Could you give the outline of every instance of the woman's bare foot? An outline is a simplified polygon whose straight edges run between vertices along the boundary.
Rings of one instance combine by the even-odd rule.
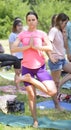
[[[38,122],[39,121],[35,120],[33,126],[34,128],[38,128]]]
[[[23,82],[24,81],[28,82],[32,79],[31,78],[30,74],[26,74],[23,76],[18,76],[17,74],[16,79],[16,83],[20,83],[22,81]]]

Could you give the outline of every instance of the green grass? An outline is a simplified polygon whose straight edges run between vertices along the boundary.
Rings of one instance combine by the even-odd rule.
[[[39,118],[40,116],[42,116],[40,117],[45,116],[53,120],[57,120],[61,119],[62,121],[62,119],[67,120],[67,119],[71,120],[71,112],[66,111],[62,112],[56,111],[55,109],[53,110],[54,109],[50,110],[46,109],[48,110],[43,110],[43,113],[42,110],[37,109],[37,114]],[[17,96],[18,100],[26,102],[25,103],[25,113],[21,114],[24,115],[26,115],[31,116],[31,115],[28,104],[28,99],[27,95],[22,95],[18,93],[17,92]],[[2,125],[0,123],[0,130],[35,130],[37,129],[29,127],[25,128],[21,128],[13,127]],[[0,77],[0,86],[7,85],[14,85],[14,82],[6,80]],[[9,53],[9,49],[8,42],[7,40],[2,40],[1,43],[3,43],[4,47],[6,51],[6,53]],[[37,97],[37,102],[38,102],[50,99],[49,97],[48,99]],[[71,94],[71,90],[61,90],[61,92]],[[40,129],[38,128],[37,130],[55,130],[53,129]],[[3,95],[3,92],[0,92],[0,95]],[[15,113],[18,115],[20,115],[20,113]]]
[[[71,112],[66,111],[62,112],[56,111],[55,109],[53,110],[54,109],[50,110],[46,109],[48,110],[43,110],[43,113],[42,110],[37,109],[37,114],[39,118],[40,116],[42,116],[40,117],[45,116],[53,120],[66,119],[64,120],[70,119],[71,121]],[[17,92],[17,96],[18,100],[26,102],[25,103],[25,113],[21,114],[24,115],[26,115],[31,116],[31,115],[28,104],[28,99],[27,95],[22,95],[18,93]],[[33,130],[34,129],[35,130],[35,129],[30,127],[24,128],[19,128],[11,127],[3,125],[0,125],[0,130]],[[14,84],[13,85],[15,84],[11,81],[6,80],[0,77],[0,84],[1,86],[6,85],[12,84],[10,85]],[[37,97],[37,102],[47,100],[47,99],[39,97]],[[65,93],[69,93],[70,95],[71,91],[71,90],[60,90]],[[52,129],[39,129],[39,127],[37,130],[54,130]],[[3,95],[3,92],[0,92],[0,95]],[[20,115],[20,113],[16,113],[14,114]],[[50,99],[49,97],[48,99]]]

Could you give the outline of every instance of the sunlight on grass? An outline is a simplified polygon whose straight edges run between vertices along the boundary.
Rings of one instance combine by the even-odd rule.
[[[37,109],[37,113],[38,117],[43,117],[43,116],[47,117],[52,120],[62,120],[60,119],[64,120],[62,119],[67,120],[67,119],[71,120],[71,112],[66,111],[62,112],[60,112],[54,109],[55,110],[51,109],[51,110],[46,109],[48,110],[43,110],[43,111],[39,109]],[[23,113],[20,115],[26,115],[31,116],[31,115],[28,104],[28,99],[27,95],[22,95],[19,93],[17,93],[17,99],[21,101],[24,101],[25,103],[25,113]],[[0,130],[35,130],[35,129],[31,127],[23,128],[12,127],[3,125],[0,125]],[[0,86],[13,84],[14,86],[14,83],[10,81],[4,79],[0,77]],[[47,98],[47,99],[41,97],[37,97],[37,102],[38,102],[50,99],[51,98]],[[61,90],[65,92],[63,93],[69,93],[67,92],[71,93],[71,90]],[[39,129],[39,128],[36,130],[54,130],[52,129]],[[19,115],[21,114],[19,113],[15,113],[15,115]],[[0,95],[4,93],[2,92],[0,92]]]
[[[4,48],[5,52],[5,53],[9,54],[10,52],[9,45],[9,41],[7,40],[0,40],[0,42]]]
[[[0,130],[36,130],[35,128],[28,127],[26,128],[20,128],[16,127],[16,128],[6,126],[0,125]],[[37,129],[37,130],[38,130],[40,129],[39,128]],[[42,130],[43,130],[44,129],[42,129],[39,130]],[[45,129],[44,130],[46,130],[47,130],[48,129]],[[48,130],[51,130],[49,128]]]

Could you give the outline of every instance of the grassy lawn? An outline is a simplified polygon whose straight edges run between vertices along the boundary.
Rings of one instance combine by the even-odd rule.
[[[38,117],[46,116],[47,117],[53,120],[57,120],[61,119],[64,120],[62,119],[67,120],[67,119],[71,120],[71,112],[66,111],[62,112],[60,112],[56,110],[52,109],[54,110],[50,110],[46,109],[48,110],[43,110],[43,113],[42,110],[37,109],[37,113]],[[17,92],[17,96],[18,100],[23,101],[25,101],[25,106],[26,110],[25,108],[25,113],[21,114],[24,115],[31,116],[31,115],[28,105],[28,99],[27,95],[22,95],[18,93]],[[11,127],[3,125],[0,124],[0,130],[35,130],[35,128],[28,127],[26,128],[16,128],[18,127],[14,128],[16,127]],[[11,81],[6,80],[0,77],[0,86],[7,85],[13,85],[15,84]],[[5,45],[7,47],[7,51],[5,48],[6,52],[10,53],[9,52],[8,44],[7,40],[6,42],[2,41],[3,45]],[[37,102],[47,100],[47,99],[39,97],[39,99],[37,96]],[[71,90],[62,90],[60,91],[66,93],[71,94]],[[54,130],[52,129],[39,129],[39,128],[36,130]],[[0,96],[1,95],[4,93],[0,92]],[[19,112],[18,115],[20,114]],[[49,97],[48,99],[50,99]],[[7,41],[7,44],[6,43]]]
[[[66,119],[64,120],[69,119],[71,120],[71,112],[63,111],[65,112],[60,112],[56,110],[50,110],[46,109],[48,110],[43,110],[43,113],[42,110],[37,109],[37,114],[39,118],[40,116],[42,116],[40,117],[45,116],[53,120]],[[28,103],[28,99],[27,95],[22,95],[19,93],[17,93],[17,96],[18,100],[23,101],[25,101],[25,113],[21,114],[24,115],[32,116],[31,115],[31,114],[29,110]],[[0,130],[34,130],[32,129],[36,130],[35,129],[30,127],[24,128],[15,128],[3,125],[0,125]],[[11,81],[6,80],[0,77],[0,84],[1,86],[6,85],[12,84],[10,85],[14,84],[13,85],[15,84]],[[47,99],[39,97],[39,99],[37,96],[37,102],[47,100],[51,99],[49,98]],[[71,90],[60,90],[65,93],[69,93],[70,95],[71,91]],[[3,95],[3,92],[0,92],[0,95]],[[43,130],[47,130],[47,129],[40,129]],[[17,114],[20,115],[20,113]],[[37,129],[39,130],[39,128]],[[50,129],[52,130],[54,129]],[[48,130],[51,130],[49,129]]]

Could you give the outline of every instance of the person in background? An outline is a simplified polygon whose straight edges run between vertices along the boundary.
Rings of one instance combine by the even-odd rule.
[[[16,77],[20,75],[20,72],[21,64],[18,58],[9,54],[1,54],[0,52],[0,67],[5,67],[6,66],[13,65],[14,66],[15,74],[15,82],[17,85],[16,81]]]
[[[71,20],[70,22],[69,18],[68,16],[68,20],[66,28],[67,35],[68,43],[68,47],[69,51],[67,56],[69,61],[71,62]]]
[[[70,63],[71,61],[71,22],[68,16],[68,21],[66,27],[63,32],[64,40],[66,42],[65,46],[66,44],[67,52],[67,58],[69,61]],[[69,80],[71,80],[71,74],[69,73],[65,75],[62,80],[60,84],[61,87],[65,82],[67,82]]]
[[[33,125],[34,127],[38,127],[38,123],[36,113],[36,94],[35,87],[36,87],[42,91],[47,93],[48,94],[52,96],[53,95],[57,92],[54,81],[53,81],[51,76],[50,76],[46,70],[45,61],[43,54],[43,51],[48,52],[48,54],[52,62],[55,62],[55,59],[51,57],[51,53],[52,47],[51,43],[48,38],[46,33],[42,31],[37,29],[38,19],[38,17],[36,13],[34,12],[28,12],[26,16],[26,21],[28,26],[28,30],[21,32],[18,36],[18,37],[14,43],[13,43],[11,51],[14,52],[23,51],[24,56],[22,62],[22,74],[24,77],[27,73],[28,74],[35,80],[35,75],[41,84],[41,85],[34,86],[28,82],[24,82],[28,95],[30,109],[32,114],[34,124]],[[18,46],[21,41],[23,45],[23,47],[18,47]],[[20,81],[23,81],[23,77],[21,77]],[[37,83],[36,81],[35,83]]]
[[[57,88],[57,89],[59,92],[60,82],[61,70],[63,69],[65,71],[69,73],[71,73],[71,63],[66,60],[65,57],[65,49],[66,45],[64,44],[67,42],[64,42],[63,31],[65,28],[68,20],[68,16],[66,14],[62,13],[58,14],[58,15],[56,19],[56,23],[55,27],[51,28],[50,32],[49,33],[49,39],[51,42],[53,47],[52,56],[57,59],[57,62],[55,63],[51,63],[53,62],[49,59],[48,65],[49,63],[49,68],[50,68],[53,79],[55,81]],[[55,108],[60,109],[58,110],[63,110],[59,104],[57,97],[58,92],[57,91],[57,93],[54,97],[53,95],[53,100],[55,104]],[[66,49],[67,51],[67,48]]]
[[[20,17],[16,17],[15,16],[14,21],[17,20],[21,20]]]
[[[54,14],[51,19],[51,28],[55,26],[56,22],[57,14]]]
[[[55,26],[56,22],[57,14],[54,14],[51,18],[51,24],[49,28],[49,32],[51,28]]]
[[[67,58],[69,59],[70,58],[70,54],[69,51],[70,53],[69,49],[68,44],[67,32],[66,28],[67,27],[63,28],[62,32],[64,41],[64,43],[66,50]],[[63,79],[61,80],[60,85],[61,86],[66,82],[71,79],[71,74],[69,74],[62,69],[61,74],[62,77],[64,75]],[[51,28],[55,26],[56,26],[56,22],[57,14],[55,14],[52,16],[51,23]],[[69,16],[68,19],[69,21]],[[67,23],[68,23],[68,22],[67,21]],[[59,93],[59,95],[60,95],[60,94]]]
[[[9,41],[10,49],[11,51],[11,47],[13,43],[16,39],[18,35],[23,29],[23,25],[21,19],[17,17],[18,18],[15,18],[13,23],[12,32],[9,37]],[[11,54],[15,56],[20,60],[22,60],[23,56],[22,52],[16,52],[18,53],[13,53]],[[19,46],[22,46],[22,43],[20,43]]]
[[[9,37],[9,46],[10,46],[10,50],[11,50],[11,48],[14,41],[16,40],[16,38],[18,37],[18,35],[22,30],[23,29],[23,25],[21,19],[18,17],[15,18],[13,23],[12,31]],[[20,63],[23,58],[23,55],[22,52],[10,53],[15,56],[20,60]],[[18,91],[20,91],[19,84],[16,85]],[[22,43],[20,42],[19,46],[21,46],[22,47]],[[21,71],[21,70],[20,71]],[[21,72],[20,72],[21,73]]]

